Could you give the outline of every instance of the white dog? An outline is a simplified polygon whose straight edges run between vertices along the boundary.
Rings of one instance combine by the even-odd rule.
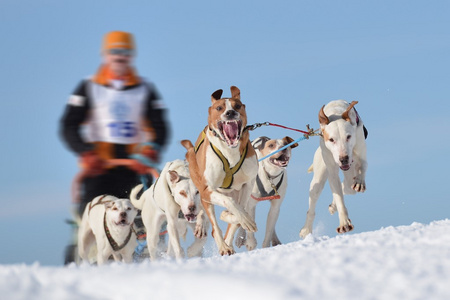
[[[248,210],[250,215],[255,218],[255,209],[258,202],[266,200],[270,201],[270,208],[267,219],[265,237],[262,246],[264,248],[281,244],[276,234],[275,227],[279,214],[281,205],[285,196],[287,188],[287,174],[286,170],[291,156],[291,149],[297,147],[297,142],[289,147],[272,155],[266,159],[259,162],[258,174],[253,188]],[[258,160],[280,149],[293,142],[293,139],[287,136],[282,139],[273,139],[263,136],[256,139],[251,143],[257,154]],[[240,228],[235,244],[239,247],[245,244],[248,250],[252,250],[256,247],[257,243],[253,232],[248,232],[247,236],[244,230]]]
[[[351,231],[354,227],[349,219],[347,210],[344,203],[344,194],[354,194],[357,192],[364,192],[366,189],[365,177],[367,168],[366,151],[366,145],[362,120],[353,107],[359,102],[354,101],[350,104],[343,100],[337,100],[329,103],[320,110],[319,115],[320,126],[322,133],[322,137],[320,141],[320,145],[315,154],[312,168],[314,175],[310,185],[309,200],[309,208],[304,226],[300,232],[300,237],[304,238],[312,232],[312,227],[315,215],[315,209],[316,203],[323,189],[325,183],[328,179],[333,196],[333,200],[329,207],[330,214],[338,212],[340,225],[336,228],[338,233],[343,233]],[[344,179],[341,185],[339,175],[339,168],[343,171]]]
[[[97,265],[103,265],[109,258],[112,255],[115,261],[122,261],[128,263],[133,262],[133,254],[137,243],[135,234],[133,230],[132,225],[137,214],[137,210],[128,199],[119,199],[113,196],[107,195],[97,197],[86,206],[81,222],[78,233],[78,243],[79,255],[83,261],[89,261],[89,253],[92,245],[96,242],[97,248]]]
[[[199,192],[191,180],[187,162],[180,160],[175,161],[167,163],[161,172],[160,176],[149,189],[145,191],[138,200],[137,195],[142,188],[142,184],[137,186],[132,190],[130,197],[131,201],[136,208],[142,210],[142,220],[145,226],[147,233],[147,245],[151,260],[155,260],[160,229],[164,221],[167,220],[167,229],[169,237],[169,252],[173,251],[176,258],[179,259],[185,255],[180,243],[178,228],[180,210],[183,215],[185,220],[190,223],[194,232],[195,240],[188,250],[188,257],[201,256],[202,250],[206,241],[207,229],[206,219],[203,215],[200,200]]]

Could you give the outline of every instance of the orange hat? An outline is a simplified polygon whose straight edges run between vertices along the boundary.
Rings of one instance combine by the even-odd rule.
[[[104,38],[102,48],[103,51],[116,48],[124,48],[133,50],[135,49],[135,45],[133,36],[131,33],[119,31],[113,31],[108,33],[104,36]]]

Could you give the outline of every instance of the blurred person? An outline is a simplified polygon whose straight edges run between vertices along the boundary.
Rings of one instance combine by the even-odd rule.
[[[133,64],[133,60],[137,54],[133,34],[125,32],[111,31],[104,36],[101,52],[103,62],[96,73],[92,76],[81,81],[69,99],[60,123],[60,130],[61,136],[66,145],[79,157],[79,162],[85,173],[81,182],[80,201],[77,214],[82,215],[87,203],[99,195],[108,194],[120,198],[128,198],[132,188],[141,182],[141,175],[147,173],[148,167],[148,162],[155,164],[159,163],[161,158],[161,152],[168,143],[169,133],[169,127],[166,117],[166,112],[160,95],[155,85],[138,76]],[[115,159],[129,159],[134,153],[145,159],[135,160],[129,166],[114,166],[108,165],[108,160]],[[151,176],[147,176],[145,185],[150,186],[152,180]]]

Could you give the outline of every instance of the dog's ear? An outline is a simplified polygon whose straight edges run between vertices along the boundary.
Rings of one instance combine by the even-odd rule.
[[[258,138],[252,142],[253,148],[260,150],[264,149],[266,142],[270,140],[270,138],[265,136],[263,136]]]
[[[238,88],[235,86],[231,86],[230,88],[232,96],[232,98],[237,99],[241,100],[240,99],[240,92],[239,88]]]
[[[178,173],[176,171],[170,170],[169,169],[170,181],[173,185],[174,184],[180,181],[180,177]]]
[[[290,144],[291,143],[294,141],[291,137],[287,136],[284,139],[286,143],[286,144]],[[299,146],[298,143],[295,143],[289,147],[292,149],[295,148]]]
[[[348,107],[347,107],[346,111],[342,114],[342,118],[347,121],[350,122],[351,122],[351,120],[349,116],[349,111],[359,102],[357,101],[352,101]]]
[[[223,91],[222,89],[218,89],[220,90],[216,90],[211,96],[211,99],[214,104],[214,101],[221,99],[221,98]]]
[[[325,105],[324,105],[319,112],[319,123],[322,125],[328,125],[330,122],[327,116],[325,115],[324,110]]]

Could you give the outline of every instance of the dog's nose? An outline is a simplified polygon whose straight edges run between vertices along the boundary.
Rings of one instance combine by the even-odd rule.
[[[125,212],[121,212],[120,215],[120,217],[126,218],[127,217],[127,213]]]
[[[342,165],[348,165],[349,163],[349,157],[348,155],[346,156],[341,156],[339,159]]]
[[[195,205],[192,205],[188,206],[189,213],[190,211],[191,213],[195,211],[196,207]]]
[[[237,116],[237,112],[234,110],[229,110],[227,111],[226,111],[225,115],[228,119],[232,119],[236,117]]]

